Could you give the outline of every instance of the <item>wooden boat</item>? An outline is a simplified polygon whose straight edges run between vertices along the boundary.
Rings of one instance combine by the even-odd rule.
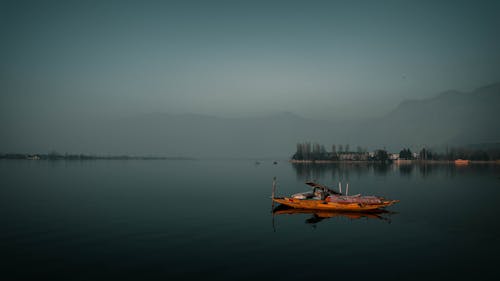
[[[455,165],[467,165],[471,162],[469,160],[459,159],[458,159],[454,161]]]
[[[335,191],[323,185],[312,182],[305,183],[313,188],[313,192],[301,193],[293,195],[289,197],[275,197],[276,184],[273,180],[273,187],[272,198],[273,202],[288,206],[289,207],[299,209],[324,210],[337,211],[364,212],[378,210],[392,205],[400,201],[398,200],[389,200],[382,197],[374,196],[362,196],[358,194],[353,196],[344,195],[340,192]]]

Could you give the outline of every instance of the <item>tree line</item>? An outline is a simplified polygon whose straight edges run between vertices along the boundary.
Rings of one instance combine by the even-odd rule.
[[[358,145],[354,151],[352,151],[349,144],[332,145],[330,150],[327,150],[324,145],[318,143],[304,142],[296,144],[296,150],[292,157],[292,160],[306,160],[311,161],[324,160],[328,161],[349,160],[381,161],[384,162],[392,160],[390,154],[384,149],[378,149],[369,154],[366,149]],[[416,153],[412,152],[409,148],[404,148],[395,156],[399,159],[408,160],[430,160],[453,161],[459,159],[463,159],[477,161],[489,161],[500,160],[500,145],[487,148],[456,147],[448,148],[444,151],[438,151],[427,148],[423,148]]]
[[[446,160],[451,161],[459,159],[463,159],[475,161],[489,161],[500,160],[500,148],[479,148],[457,147],[448,148],[442,152],[437,152],[430,149],[423,148],[418,154],[420,159],[425,160]]]
[[[352,151],[349,144],[344,145],[340,144],[337,145],[333,144],[330,151],[327,150],[324,145],[318,143],[305,142],[301,143],[297,143],[296,147],[296,151],[292,157],[293,160],[339,160],[341,157],[341,155],[351,154],[352,155],[365,155],[368,153],[366,148],[360,147],[362,146],[357,146],[355,151]]]

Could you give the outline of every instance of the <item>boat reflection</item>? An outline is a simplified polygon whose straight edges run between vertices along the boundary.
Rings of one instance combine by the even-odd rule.
[[[327,219],[335,218],[346,218],[352,220],[364,219],[368,220],[373,219],[385,221],[391,223],[390,216],[397,213],[385,210],[374,210],[367,212],[360,212],[338,211],[311,210],[305,209],[301,209],[291,208],[283,205],[279,205],[272,210],[273,216],[273,228],[275,228],[274,217],[277,215],[288,215],[307,214],[311,214],[311,216],[305,220],[305,224],[309,224],[315,227],[317,223]]]

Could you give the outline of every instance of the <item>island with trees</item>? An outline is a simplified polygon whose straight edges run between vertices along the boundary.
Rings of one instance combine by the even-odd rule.
[[[418,152],[414,152],[409,148],[404,148],[397,152],[389,152],[385,149],[378,149],[371,151],[358,145],[355,150],[350,149],[351,145],[347,144],[332,145],[330,150],[327,150],[325,146],[318,143],[304,142],[302,143],[297,143],[295,152],[291,158],[290,162],[295,163],[319,163],[342,162],[373,162],[388,163],[392,162],[403,163],[421,162],[442,163],[447,163],[462,160],[467,161],[500,163],[500,144],[477,145],[473,145],[458,147],[447,147],[444,149],[435,149],[423,147]]]

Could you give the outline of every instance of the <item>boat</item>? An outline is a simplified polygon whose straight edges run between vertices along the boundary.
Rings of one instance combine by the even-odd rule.
[[[455,165],[467,165],[471,162],[468,160],[462,159],[458,159],[454,161]]]
[[[359,194],[348,196],[348,187],[347,185],[345,196],[341,191],[341,185],[339,182],[339,190],[338,192],[323,185],[313,182],[307,182],[305,183],[314,189],[309,192],[304,192],[282,197],[275,197],[276,183],[274,178],[273,183],[272,199],[273,203],[276,203],[297,209],[322,210],[338,211],[361,212],[366,212],[379,210],[388,207],[400,201],[398,200],[390,200],[383,197],[375,196],[363,196]]]

